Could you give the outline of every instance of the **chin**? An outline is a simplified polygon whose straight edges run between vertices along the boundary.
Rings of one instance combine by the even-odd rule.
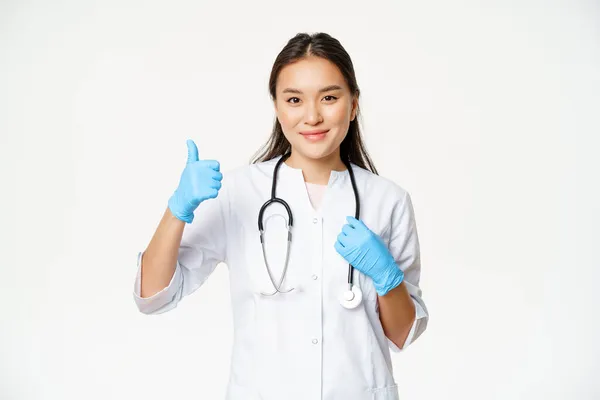
[[[297,151],[305,157],[315,160],[321,159],[327,157],[335,152],[335,148],[331,148],[323,146],[315,146],[311,148],[301,148]]]

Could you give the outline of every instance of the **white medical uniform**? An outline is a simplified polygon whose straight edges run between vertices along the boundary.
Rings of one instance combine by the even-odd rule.
[[[355,215],[355,202],[348,170],[332,171],[320,205],[317,209],[312,206],[301,170],[280,164],[276,195],[288,202],[293,214],[292,242],[287,273],[281,290],[295,289],[289,293],[264,296],[260,291],[271,293],[273,289],[263,258],[257,223],[260,207],[270,198],[273,172],[280,156],[268,161],[237,168],[225,174],[218,197],[201,203],[195,213],[194,222],[185,226],[175,272],[169,286],[148,298],[140,298],[141,253],[138,254],[138,272],[134,287],[134,298],[140,311],[147,314],[158,314],[173,309],[181,299],[198,289],[222,261],[229,269],[234,327],[234,341],[226,400],[398,400],[398,385],[394,377],[389,350],[402,351],[384,335],[378,312],[378,296],[371,279],[355,269],[354,282],[363,290],[363,303],[355,309],[344,309],[339,302],[339,296],[347,287],[348,264],[333,246],[347,218]],[[403,349],[426,329],[428,313],[419,288],[420,266],[419,244],[413,208],[408,192],[393,182],[352,164],[360,199],[360,219],[385,242],[398,265],[404,272],[404,282],[415,304],[416,318]],[[264,220],[266,255],[275,280],[279,282],[285,259],[287,236],[285,225],[287,214],[282,206],[275,204],[266,209]]]

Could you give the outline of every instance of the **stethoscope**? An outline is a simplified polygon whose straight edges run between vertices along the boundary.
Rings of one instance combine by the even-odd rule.
[[[276,197],[276,191],[277,177],[280,166],[292,153],[288,152],[279,159],[274,169],[271,193],[271,198],[264,203],[260,210],[258,218],[258,226],[263,256],[268,274],[275,291],[271,293],[260,292],[264,296],[272,296],[278,293],[289,293],[295,289],[281,290],[281,286],[285,277],[288,268],[289,254],[292,238],[293,215],[290,208],[286,201]],[[288,214],[287,229],[288,233],[286,254],[284,268],[278,284],[276,284],[270,267],[267,260],[264,241],[263,216],[265,209],[273,203],[278,203],[284,206]],[[353,266],[349,263],[348,276],[348,288],[339,297],[340,304],[345,308],[350,309],[356,308],[362,302],[362,292],[360,288],[353,283]],[[355,199],[355,218],[359,220],[360,206],[358,192],[356,185],[352,168],[348,160],[342,159],[349,172]]]

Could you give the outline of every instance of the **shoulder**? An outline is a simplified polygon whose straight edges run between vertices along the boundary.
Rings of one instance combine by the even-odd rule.
[[[370,194],[375,194],[378,196],[385,197],[393,201],[394,204],[403,204],[409,195],[407,190],[402,186],[396,182],[386,177],[374,173],[366,169],[360,167],[354,164],[352,164],[354,174],[358,183],[359,181],[364,187],[366,192]]]
[[[277,160],[273,158],[272,160],[264,161],[251,164],[242,165],[231,168],[223,172],[224,178],[232,181],[247,180],[262,175],[268,177],[272,176],[273,170]]]
[[[235,196],[235,192],[243,192],[248,190],[250,186],[256,185],[259,182],[270,182],[272,178],[274,167],[276,163],[276,159],[251,164],[239,165],[229,169],[222,171],[223,175],[222,186],[227,189],[225,190]]]

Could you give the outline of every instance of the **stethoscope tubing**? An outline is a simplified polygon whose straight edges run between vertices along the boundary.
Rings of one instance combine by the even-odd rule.
[[[263,253],[263,257],[265,254],[264,241],[263,237],[264,233],[263,218],[266,208],[273,203],[278,203],[285,207],[288,217],[288,240],[285,265],[279,283],[276,284],[266,258],[264,257],[269,277],[275,289],[272,293],[262,293],[260,294],[271,296],[277,293],[288,293],[294,289],[283,291],[280,290],[281,286],[286,275],[288,264],[290,247],[292,238],[293,216],[291,209],[287,202],[280,198],[276,197],[277,176],[281,165],[291,154],[289,151],[278,160],[274,169],[271,191],[271,198],[266,201],[262,206],[259,212],[258,219],[258,227],[260,235],[260,240]],[[360,217],[360,201],[353,171],[350,162],[346,159],[341,159],[348,169],[355,199],[355,217],[358,221]],[[354,267],[349,263],[347,282],[348,282],[348,290],[352,291],[353,285]]]

